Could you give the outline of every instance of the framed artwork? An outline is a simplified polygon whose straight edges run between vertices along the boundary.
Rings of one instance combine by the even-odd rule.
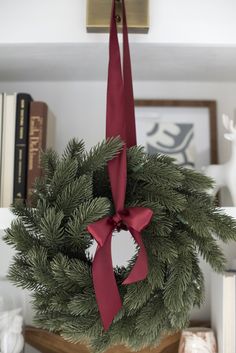
[[[218,163],[217,146],[217,130],[216,101],[194,100],[135,100],[136,123],[137,137],[137,143],[144,146],[147,153],[152,154],[159,153],[166,154],[176,159],[177,164],[200,171],[205,166]]]

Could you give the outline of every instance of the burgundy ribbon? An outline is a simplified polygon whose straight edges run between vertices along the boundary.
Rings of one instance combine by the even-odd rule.
[[[130,273],[123,283],[127,285],[145,279],[148,273],[148,263],[146,251],[141,236],[141,231],[150,223],[153,213],[150,209],[139,207],[124,209],[127,179],[127,163],[126,152],[128,148],[136,145],[136,137],[134,104],[131,67],[126,16],[124,0],[122,0],[123,24],[123,76],[122,72],[120,54],[115,14],[115,0],[113,0],[110,29],[108,78],[107,99],[106,136],[108,138],[119,135],[124,142],[122,151],[112,160],[108,164],[108,170],[112,193],[116,214],[112,217],[106,217],[88,226],[88,230],[97,242],[98,246],[93,261],[92,271],[95,293],[103,325],[105,330],[109,328],[114,318],[122,306],[121,300],[115,278],[112,261],[111,246],[112,234],[114,230],[129,230],[139,247],[139,251],[137,257],[136,262]]]
[[[130,284],[145,279],[148,273],[147,255],[141,236],[141,232],[149,223],[152,217],[152,211],[146,208],[130,208],[128,209],[117,213],[112,217],[106,217],[89,226],[89,231],[97,242],[98,246],[93,262],[93,267],[92,271],[93,275],[93,280],[97,301],[103,324],[105,330],[107,330],[118,312],[122,306],[120,297],[114,274],[111,253],[111,246],[112,234],[115,229],[128,229],[139,246],[139,253],[136,262],[129,275],[122,284]]]

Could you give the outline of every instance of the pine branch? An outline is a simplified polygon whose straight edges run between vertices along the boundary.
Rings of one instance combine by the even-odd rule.
[[[136,328],[138,336],[142,336],[142,341],[144,341],[147,346],[153,343],[153,340],[157,344],[159,343],[163,330],[168,329],[169,323],[167,317],[167,315],[164,304],[160,295],[156,294],[148,304],[141,309],[138,315],[137,319]]]
[[[106,166],[108,161],[112,160],[121,150],[123,146],[123,143],[118,136],[115,138],[111,138],[102,142],[98,144],[89,151],[91,152],[86,153],[82,164],[80,167],[79,173],[80,175],[85,174],[89,174],[95,171],[100,170]]]
[[[55,171],[50,184],[50,192],[51,190],[52,199],[56,199],[59,193],[61,193],[67,185],[74,181],[76,177],[78,166],[78,162],[74,159],[65,159],[67,160],[62,160],[58,163]]]
[[[37,211],[34,209],[30,207],[27,207],[24,203],[20,201],[16,201],[13,206],[11,210],[16,216],[20,218],[26,229],[29,231],[35,232],[37,235],[38,231],[38,224]]]
[[[153,291],[156,289],[163,289],[165,281],[165,273],[166,267],[164,263],[159,261],[158,260],[157,258],[153,256],[149,256],[149,270],[147,279],[150,287],[151,287],[152,291]]]
[[[199,265],[199,258],[197,253],[196,252],[192,258],[192,281],[193,285],[195,288],[195,299],[193,304],[199,307],[204,301],[205,290],[204,279],[203,273]]]
[[[127,158],[128,172],[134,172],[134,173],[140,170],[143,166],[146,160],[146,155],[144,151],[144,147],[140,146],[135,146],[128,149],[127,150]]]
[[[37,208],[38,202],[41,201],[46,202],[46,198],[47,198],[49,193],[47,181],[45,177],[37,177],[34,182],[33,187],[33,191],[32,193],[29,207]]]
[[[88,316],[78,317],[70,317],[70,319],[66,321],[64,321],[62,333],[62,337],[71,342],[75,343],[87,341],[88,337],[94,336],[97,337],[101,336],[102,332],[102,329],[100,321],[98,315],[86,315]],[[104,339],[106,335],[102,335],[102,339]]]
[[[85,144],[83,140],[79,140],[75,138],[72,138],[67,145],[65,150],[62,156],[63,159],[75,159],[79,162],[81,162],[82,158],[85,148]]]
[[[42,312],[39,310],[37,310],[33,321],[35,326],[42,329],[46,330],[50,332],[61,332],[64,323],[70,320],[70,316],[64,314],[60,312],[53,312],[55,311],[48,313]]]
[[[132,284],[127,287],[127,292],[124,298],[124,302],[123,304],[126,310],[127,310],[132,314],[142,307],[148,300],[151,296],[152,292],[152,288],[149,284],[147,280],[141,281],[134,285]]]
[[[27,263],[30,265],[31,269],[32,276],[35,281],[42,286],[46,287],[47,286],[54,288],[56,283],[52,277],[51,273],[50,264],[48,260],[48,254],[47,249],[41,246],[36,246],[38,247],[32,247],[31,249],[26,256]]]
[[[48,247],[50,247],[55,250],[56,249],[60,249],[64,242],[64,230],[62,226],[62,220],[63,222],[64,215],[62,211],[57,212],[54,208],[50,208],[48,209],[47,209],[39,224],[39,229],[41,234],[41,238],[44,244]]]
[[[44,175],[47,181],[51,181],[56,170],[59,162],[59,157],[57,153],[51,149],[50,149],[45,152],[42,153],[41,158],[41,163],[44,173]]]
[[[37,290],[39,286],[38,282],[33,277],[33,273],[31,268],[27,262],[20,256],[18,255],[13,258],[13,263],[10,265],[7,277],[12,282],[18,287],[25,289],[33,290]]]
[[[207,236],[203,237],[199,236],[194,233],[192,233],[191,237],[194,241],[200,253],[204,260],[206,260],[216,272],[223,272],[225,269],[226,260],[225,257],[220,248],[217,244],[216,240],[211,236]]]
[[[188,192],[192,190],[201,191],[203,191],[208,190],[213,188],[215,182],[210,178],[202,174],[187,168],[179,167],[178,168],[185,178],[182,185],[183,189],[188,190]]]
[[[183,298],[183,294],[187,289],[192,279],[192,268],[191,263],[188,256],[180,256],[169,268],[169,274],[165,285],[164,292],[164,302],[167,307],[173,312],[177,312],[181,311],[184,306]]]
[[[175,158],[173,158],[165,154],[157,153],[152,155],[146,155],[148,156],[148,160],[153,163],[163,163],[171,165],[174,170],[177,170],[178,168],[179,167],[175,164]]]
[[[91,176],[87,175],[84,175],[73,181],[71,183],[67,185],[57,197],[56,201],[56,205],[57,209],[62,211],[66,215],[64,216],[69,216],[73,213],[75,209],[77,209],[82,202],[87,201],[92,198],[92,194],[93,190],[92,180]]]
[[[18,220],[13,221],[10,228],[7,229],[3,239],[8,245],[12,245],[16,250],[17,251],[26,253],[34,246],[40,245],[40,243],[39,239],[32,234],[26,229],[24,225],[20,219],[16,219]]]
[[[186,199],[184,195],[172,189],[168,188],[168,189],[163,187],[155,188],[151,183],[149,184],[143,185],[143,190],[145,193],[145,200],[150,202],[154,202],[158,201],[162,207],[166,208],[168,211],[173,212],[179,212],[186,208]]]
[[[95,295],[92,291],[88,293],[80,294],[76,296],[69,302],[68,307],[71,314],[77,316],[86,316],[91,314],[98,313],[98,309],[95,297]]]
[[[162,159],[158,158],[154,158],[155,156],[152,159],[150,156],[148,160],[145,164],[143,168],[143,172],[139,173],[139,177],[148,177],[148,176],[152,179],[154,184],[161,185],[164,183],[162,182],[168,183],[169,186],[175,188],[179,187],[184,179],[184,175],[175,167],[173,169],[173,165],[165,163]]]
[[[50,263],[50,265],[53,277],[59,288],[60,293],[64,292],[69,293],[78,293],[81,289],[78,282],[77,278],[73,278],[70,274],[71,270],[71,261],[68,257],[63,255],[59,252],[53,259]],[[80,276],[81,274],[77,272],[77,276]],[[85,273],[82,274],[85,275]]]
[[[222,241],[227,242],[230,240],[236,241],[236,220],[229,216],[216,209],[215,212],[211,213],[210,215],[212,222],[211,226],[211,230],[215,233],[217,237],[219,237]]]
[[[82,203],[74,213],[73,217],[69,220],[65,231],[68,235],[67,240],[69,245],[74,247],[76,251],[84,252],[85,249],[91,245],[91,237],[87,231],[87,226],[92,223],[108,215],[110,210],[110,203],[108,199],[104,198],[97,198],[83,203]]]
[[[71,259],[70,261],[70,265],[68,271],[67,269],[65,270],[68,277],[73,281],[77,283],[80,288],[93,288],[93,286],[91,268],[88,263],[85,262],[78,259]]]

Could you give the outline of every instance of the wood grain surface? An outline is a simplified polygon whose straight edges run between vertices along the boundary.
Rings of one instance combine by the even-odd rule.
[[[73,344],[64,340],[63,338],[58,335],[49,332],[44,330],[39,329],[29,326],[25,327],[25,338],[26,342],[38,350],[43,353],[91,353],[87,345],[81,343]],[[158,347],[152,348],[146,348],[139,351],[138,353],[178,353],[178,347],[181,334],[182,333],[178,332],[177,333],[164,337]],[[116,345],[118,346],[113,346],[106,351],[106,353],[131,353],[130,349],[122,345]],[[192,322],[191,325],[192,326],[210,327],[208,322]]]

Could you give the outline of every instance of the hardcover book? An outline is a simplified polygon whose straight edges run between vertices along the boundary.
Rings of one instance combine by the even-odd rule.
[[[17,94],[16,119],[16,123],[15,146],[15,155],[14,178],[14,191],[13,196],[14,200],[25,200],[27,192],[27,177],[28,155],[28,145],[29,123],[29,116],[30,104],[32,100],[31,96],[28,94],[22,93]]]
[[[0,170],[2,170],[2,128],[3,112],[3,93],[0,93],[0,168],[1,168]],[[1,205],[1,187],[0,189],[0,207]],[[0,186],[1,184],[1,172],[0,174]]]
[[[29,147],[28,166],[27,189],[27,199],[30,203],[31,196],[33,191],[33,186],[36,178],[42,176],[42,169],[40,164],[41,160],[41,152],[45,150],[46,148],[47,124],[47,116],[48,110],[47,105],[43,102],[31,102],[30,107],[30,116],[29,139]]]
[[[14,160],[15,138],[16,110],[16,94],[8,95],[10,94],[3,94],[3,107],[2,132],[2,142],[1,165],[1,207],[8,207],[12,204],[13,200],[13,191],[14,169]]]

